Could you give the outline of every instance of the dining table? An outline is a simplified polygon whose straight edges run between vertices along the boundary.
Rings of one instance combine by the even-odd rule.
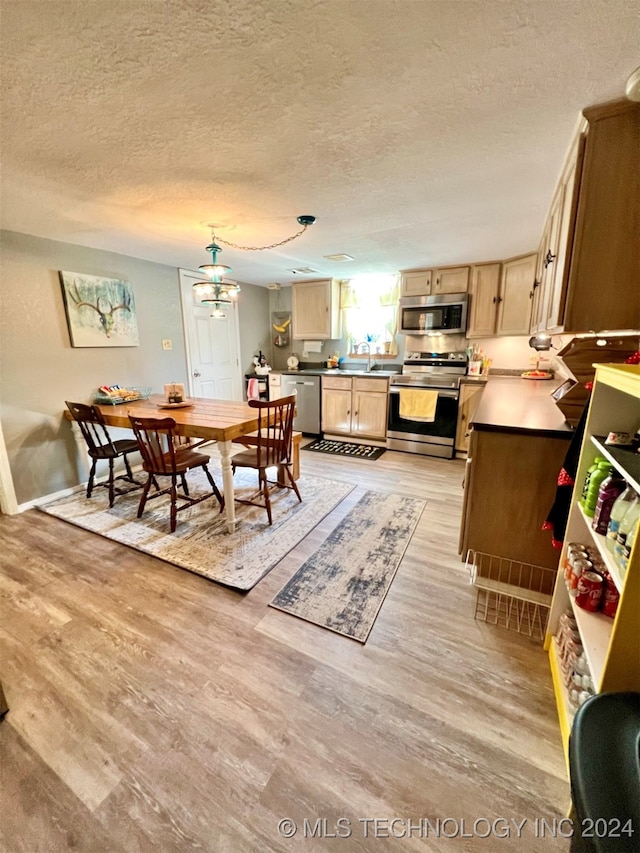
[[[181,404],[169,404],[163,394],[152,394],[146,399],[139,399],[114,405],[94,402],[108,426],[131,429],[129,415],[153,418],[171,417],[175,422],[174,434],[191,439],[200,439],[199,443],[215,440],[220,451],[225,509],[228,532],[235,533],[236,524],[233,473],[231,462],[232,441],[258,430],[259,415],[256,409],[243,402],[195,397],[190,397]]]

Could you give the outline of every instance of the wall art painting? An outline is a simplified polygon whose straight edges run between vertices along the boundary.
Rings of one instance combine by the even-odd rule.
[[[72,272],[60,271],[60,278],[62,286],[66,315],[72,347],[127,347],[139,345],[136,311],[132,287],[127,281]]]

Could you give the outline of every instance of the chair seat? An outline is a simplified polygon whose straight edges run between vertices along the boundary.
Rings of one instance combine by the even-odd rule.
[[[175,451],[175,474],[180,474],[185,473],[191,468],[200,467],[209,463],[210,459],[208,455],[196,452],[187,448],[180,448]],[[143,469],[154,474],[161,475],[163,472],[159,466],[149,464],[143,461]],[[172,460],[170,454],[163,454],[164,466],[168,475],[174,472],[172,468]]]
[[[232,465],[234,466],[258,468],[266,466],[266,448],[252,447],[254,448],[245,450],[233,455],[232,460]]]
[[[137,440],[125,439],[112,441],[111,445],[106,445],[89,452],[93,458],[104,460],[111,458],[116,458],[124,454],[138,451],[138,447]]]

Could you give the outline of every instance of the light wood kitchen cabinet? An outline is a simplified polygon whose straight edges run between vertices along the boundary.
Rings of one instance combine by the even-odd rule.
[[[311,281],[297,282],[292,283],[292,338],[306,340],[340,339],[340,316],[339,312],[340,298],[340,282],[336,279],[324,279]]]
[[[579,502],[586,474],[596,455],[604,456],[631,487],[640,492],[640,460],[634,450],[604,444],[604,438],[611,429],[632,431],[637,427],[640,404],[640,366],[605,364],[597,365],[595,379],[566,529],[565,544],[560,557],[545,644],[548,650],[564,748],[566,754],[572,721],[572,711],[561,670],[557,637],[561,613],[569,610],[573,613],[589,665],[592,682],[596,693],[631,691],[640,691],[640,640],[638,634],[638,604],[640,600],[640,537],[635,538],[626,572],[622,572],[606,544],[605,537],[594,531]],[[620,596],[615,618],[609,618],[600,612],[588,612],[578,607],[566,587],[563,568],[568,542],[581,542],[594,552],[605,564]]]
[[[555,498],[556,482],[568,445],[568,438],[559,438],[515,431],[484,431],[474,427],[471,431],[465,480],[465,514],[462,525],[461,552],[464,557],[469,549],[507,559],[554,569],[557,565],[557,551],[552,547],[550,534],[540,528]]]
[[[488,337],[495,335],[500,282],[501,262],[486,264],[476,265],[471,268],[471,273],[469,307],[469,318],[467,332],[467,338]]]
[[[466,336],[472,338],[528,334],[531,322],[531,313],[535,290],[534,285],[538,254],[531,253],[498,263],[476,265],[471,268],[470,307],[470,316]]]
[[[414,296],[435,295],[467,292],[469,284],[470,266],[460,267],[443,267],[435,269],[421,269],[401,271],[401,296]]]
[[[455,450],[461,453],[468,453],[470,430],[470,423],[478,404],[484,387],[484,383],[479,383],[463,382],[460,387],[460,392],[457,427],[456,429]]]
[[[417,270],[409,270],[401,271],[401,296],[422,296],[431,294],[432,276],[432,270],[428,269],[421,269]]]
[[[371,378],[322,376],[322,433],[346,435],[362,438],[385,440],[387,425],[388,383],[386,378]]]
[[[468,292],[470,268],[468,265],[461,267],[449,267],[434,269],[432,276],[432,288],[431,293],[435,295],[455,293],[464,293]]]
[[[568,276],[568,258],[572,248],[577,200],[576,182],[578,170],[581,166],[584,149],[584,134],[581,134],[574,142],[553,200],[539,247],[534,300],[531,325],[531,332],[544,331],[555,332],[561,330],[561,315],[564,309]]]
[[[562,188],[558,189],[554,198],[545,226],[538,250],[534,288],[534,295],[532,307],[530,329],[533,332],[546,330],[546,322],[549,311],[550,296],[554,283],[553,275],[558,265],[558,243],[561,213],[563,197]]]
[[[582,114],[585,119],[573,144],[556,190],[540,248],[541,260],[547,261],[532,324],[532,329],[553,332],[581,332],[640,327],[640,217],[636,214],[640,207],[640,170],[637,165],[640,146],[640,104],[622,99],[585,109]]]
[[[528,334],[530,328],[537,258],[537,253],[517,257],[504,262],[502,266],[496,329],[496,334],[504,336],[511,335],[523,335]]]

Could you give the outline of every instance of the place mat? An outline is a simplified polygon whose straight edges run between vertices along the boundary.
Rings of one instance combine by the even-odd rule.
[[[263,508],[236,504],[237,525],[234,534],[227,533],[226,516],[214,498],[178,512],[176,533],[169,533],[169,496],[162,496],[149,501],[141,519],[136,518],[140,490],[117,498],[113,508],[109,508],[107,490],[99,489],[87,500],[85,490],[37,507],[42,511],[107,538],[136,549],[222,584],[240,590],[249,590],[261,579],[352,491],[353,485],[321,477],[302,475],[297,482],[303,500],[301,504],[291,489],[277,489],[271,492],[273,525],[269,526],[266,512]],[[257,491],[257,473],[239,468],[234,477],[235,497],[250,498]],[[187,478],[190,494],[197,495],[211,490],[202,469],[188,472]],[[209,468],[219,487],[222,482],[221,469],[212,456]]]
[[[316,452],[347,456],[373,460],[378,458],[385,453],[386,448],[377,446],[324,439],[317,439],[306,445],[301,449]]]
[[[269,604],[273,607],[363,643],[367,639],[425,506],[426,501],[368,490],[331,533],[317,551],[307,560]]]

